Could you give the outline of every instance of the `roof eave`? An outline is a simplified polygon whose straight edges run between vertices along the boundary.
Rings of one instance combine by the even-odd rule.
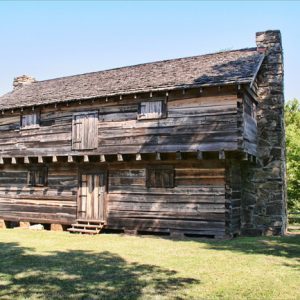
[[[62,103],[66,103],[76,101],[83,101],[90,100],[98,98],[103,98],[130,95],[154,92],[167,92],[186,89],[191,89],[208,87],[223,86],[227,86],[247,84],[251,83],[253,79],[242,79],[244,80],[233,81],[229,81],[216,83],[196,84],[191,84],[176,86],[166,86],[157,88],[138,90],[134,90],[123,92],[109,93],[104,95],[98,96],[97,95],[90,97],[73,98],[65,100],[56,100],[43,103],[28,105],[22,105],[2,107],[0,105],[0,110],[5,111],[3,110],[26,108],[33,107],[37,107],[41,106]]]
[[[267,55],[263,54],[262,55],[255,71],[251,81],[250,83],[250,87],[251,89],[253,85],[255,81],[255,79],[256,79],[259,72],[262,64],[266,56]]]

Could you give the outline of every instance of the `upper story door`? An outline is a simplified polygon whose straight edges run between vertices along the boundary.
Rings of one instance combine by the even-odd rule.
[[[72,150],[83,150],[96,149],[98,145],[98,133],[97,129],[98,121],[98,112],[87,112],[73,115],[72,130]]]

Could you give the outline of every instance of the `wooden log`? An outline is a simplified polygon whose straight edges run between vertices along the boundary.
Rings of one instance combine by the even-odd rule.
[[[52,156],[52,161],[53,163],[58,162],[57,156],[53,155],[55,156]]]
[[[117,154],[117,161],[123,161],[123,157],[122,154]]]
[[[89,162],[89,156],[88,155],[84,155],[84,162]]]
[[[68,156],[68,163],[70,163],[74,162],[73,157],[74,156]]]
[[[11,160],[11,164],[16,164],[17,162],[15,157],[12,157]]]
[[[197,153],[197,158],[198,160],[202,160],[203,158],[203,152],[198,150]]]
[[[105,162],[106,161],[105,156],[106,155],[100,155],[100,162]]]
[[[43,157],[42,156],[38,156],[38,163],[44,163]]]
[[[4,164],[4,160],[3,157],[0,157],[0,164]]]
[[[24,164],[29,164],[30,163],[29,158],[30,157],[26,156],[24,158]]]
[[[159,152],[156,152],[156,160],[161,160],[161,156]]]
[[[247,152],[245,152],[244,154],[243,152],[242,160],[247,161],[249,158],[249,156]]]
[[[141,155],[142,154],[138,153],[136,155],[136,159],[137,161],[141,161],[142,160]]]
[[[221,151],[219,151],[219,158],[220,160],[224,160],[225,158],[225,151],[223,150]]]

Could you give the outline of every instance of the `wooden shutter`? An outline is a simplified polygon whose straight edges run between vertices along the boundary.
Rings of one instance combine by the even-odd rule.
[[[138,117],[138,119],[142,120],[143,119],[152,119],[161,118],[165,116],[166,114],[166,107],[164,101],[149,101],[147,102],[141,102],[139,106]]]
[[[45,166],[34,166],[30,168],[28,174],[28,185],[33,186],[46,186],[48,182],[48,168]]]
[[[164,168],[163,165],[162,167],[148,168],[147,170],[147,174],[146,185],[149,189],[150,187],[154,188],[173,188],[174,186],[174,170],[172,166],[168,166]]]
[[[89,113],[77,114],[73,116],[72,133],[72,150],[79,150],[94,149],[98,147],[98,134],[97,130],[98,120],[98,112],[91,112]]]

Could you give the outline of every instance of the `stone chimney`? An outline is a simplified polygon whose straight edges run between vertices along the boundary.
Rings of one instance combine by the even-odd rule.
[[[16,89],[24,86],[25,85],[32,84],[30,83],[36,82],[35,78],[34,78],[26,75],[22,75],[22,76],[15,77],[13,83],[13,88]]]
[[[258,97],[257,116],[257,164],[255,167],[251,166],[244,171],[245,186],[248,191],[244,192],[242,208],[242,218],[241,222],[243,234],[272,234],[276,235],[285,233],[287,225],[286,188],[286,166],[285,135],[284,114],[283,55],[281,37],[279,29],[256,33],[256,37],[257,51],[265,54],[265,58],[262,64],[257,77],[257,93]],[[249,194],[249,189],[252,190]]]

